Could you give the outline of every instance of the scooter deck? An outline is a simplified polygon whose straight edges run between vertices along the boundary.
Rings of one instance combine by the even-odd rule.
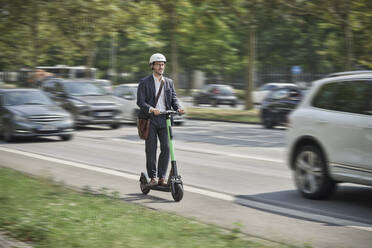
[[[148,184],[147,186],[152,190],[156,190],[160,191],[169,192],[171,191],[170,185],[161,186],[159,185],[152,185]]]

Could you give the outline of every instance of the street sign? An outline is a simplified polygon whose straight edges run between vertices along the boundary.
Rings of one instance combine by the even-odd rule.
[[[303,71],[302,70],[301,66],[292,66],[291,70],[292,74],[299,74]]]

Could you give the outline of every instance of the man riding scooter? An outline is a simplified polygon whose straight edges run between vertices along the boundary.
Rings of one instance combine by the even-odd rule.
[[[149,64],[152,70],[152,74],[140,80],[137,92],[137,104],[140,108],[139,117],[145,119],[152,115],[149,130],[149,135],[145,142],[146,162],[147,175],[150,179],[149,184],[163,186],[167,185],[165,178],[169,162],[169,150],[168,131],[166,125],[166,116],[160,113],[172,109],[176,111],[180,114],[184,114],[185,112],[181,107],[177,98],[173,82],[171,79],[163,76],[164,70],[165,70],[166,60],[165,56],[159,53],[154,53],[149,60]],[[158,165],[156,168],[157,156],[157,138],[160,142],[160,153],[158,161]],[[155,178],[158,177],[158,182]]]

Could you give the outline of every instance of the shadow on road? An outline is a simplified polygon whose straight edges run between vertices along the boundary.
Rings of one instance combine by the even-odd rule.
[[[136,193],[132,194],[127,194],[127,197],[120,198],[123,200],[127,202],[132,202],[137,203],[135,202],[148,203],[170,203],[175,202],[166,199],[154,196],[141,194],[139,193]]]
[[[353,185],[339,185],[338,189],[330,199],[324,200],[311,200],[303,198],[296,190],[283,191],[252,195],[239,195],[238,198],[251,200],[285,208],[290,209],[303,211],[307,213],[311,213],[334,217],[370,224],[372,225],[372,187]]]
[[[59,137],[55,136],[46,136],[44,137],[25,137],[19,138],[21,137],[16,138],[11,142],[9,143],[4,141],[0,141],[0,144],[7,144],[12,145],[10,144],[25,143],[46,143],[63,142],[67,142],[62,140]]]

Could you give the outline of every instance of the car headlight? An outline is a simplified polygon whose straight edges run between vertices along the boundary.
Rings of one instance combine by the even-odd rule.
[[[27,118],[20,115],[14,115],[13,119],[15,120],[13,121],[20,122],[28,122],[29,120]]]

